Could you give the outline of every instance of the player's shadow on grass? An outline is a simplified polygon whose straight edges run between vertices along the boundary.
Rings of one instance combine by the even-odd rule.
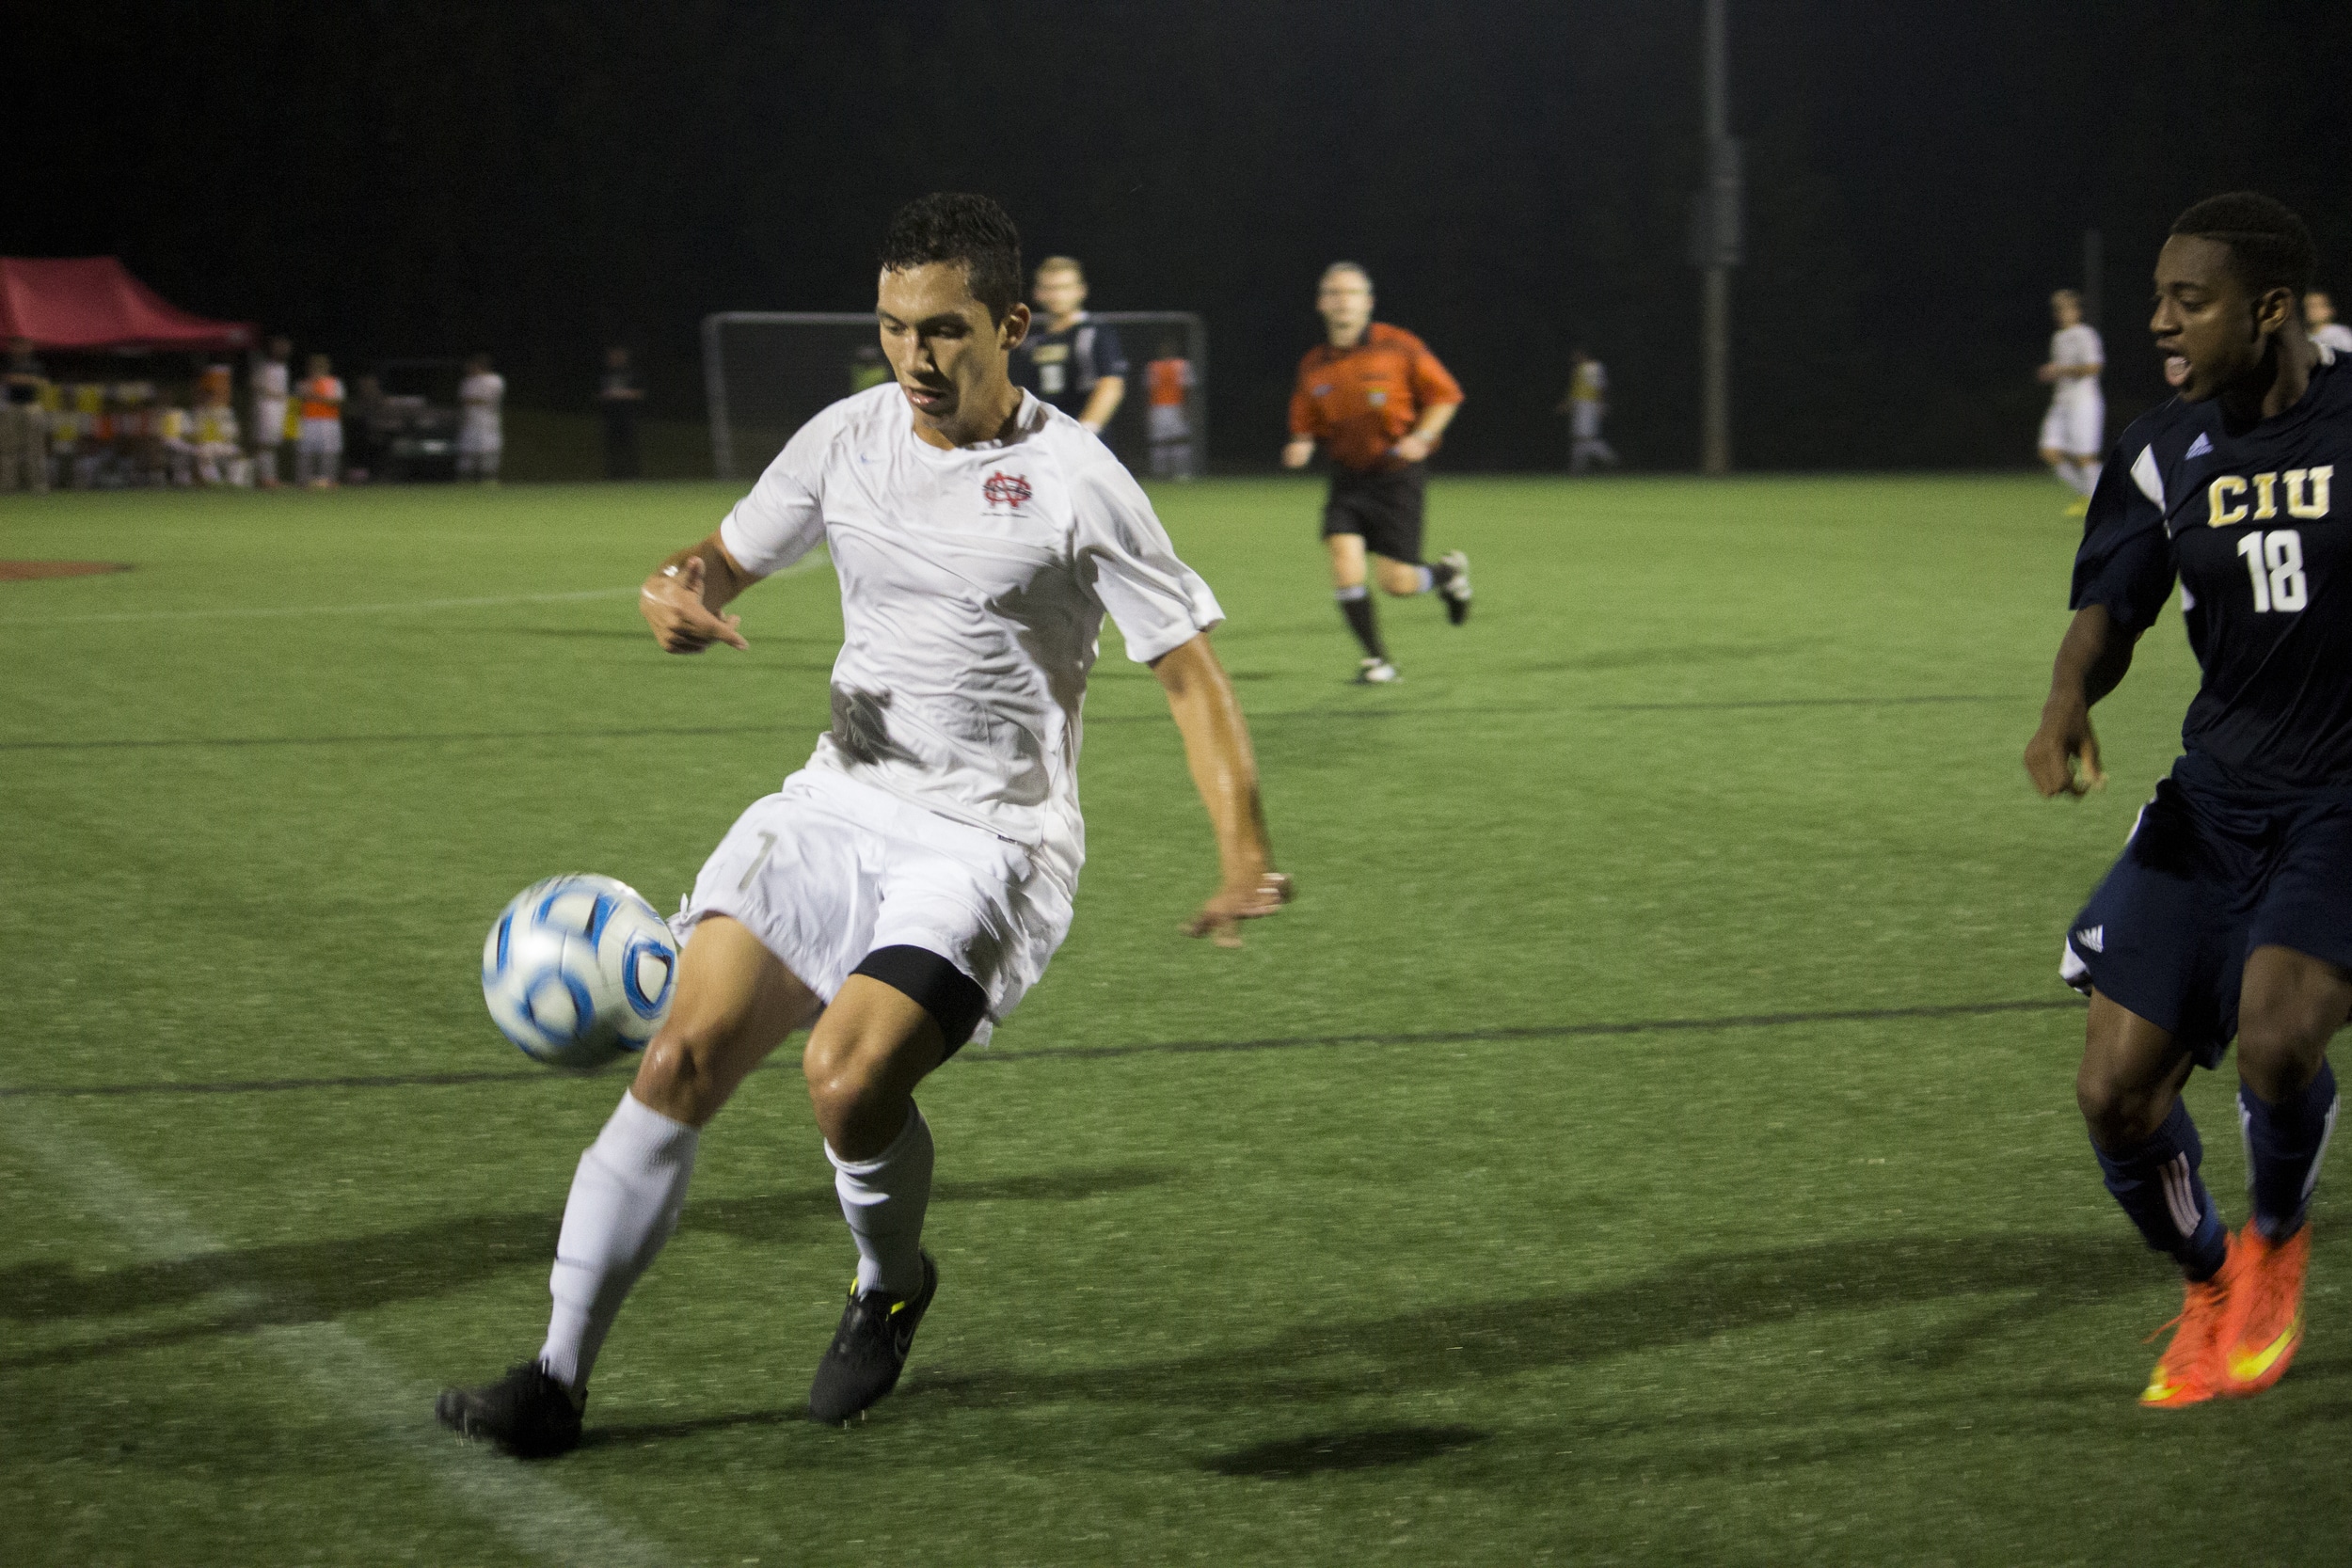
[[[1599,649],[1565,657],[1508,665],[1510,673],[1597,673],[1622,670],[1737,662],[1800,653],[1824,644],[1825,637],[1732,643],[1682,643]]]
[[[1383,1468],[1422,1462],[1487,1442],[1493,1433],[1460,1426],[1396,1426],[1317,1433],[1263,1444],[1209,1460],[1202,1467],[1225,1476],[1274,1480],[1297,1479],[1321,1473]]]
[[[0,1370],[65,1364],[264,1327],[323,1322],[385,1306],[467,1290],[509,1268],[546,1266],[554,1252],[560,1213],[470,1214],[399,1231],[216,1251],[177,1259],[91,1271],[46,1260],[0,1272],[0,1322],[56,1324],[180,1309],[199,1312],[193,1320],[128,1330],[19,1354],[0,1355]],[[841,1224],[834,1193],[825,1188],[688,1203],[681,1233],[714,1232],[759,1245],[797,1244],[834,1233]],[[1173,1180],[1176,1172],[1152,1167],[1116,1168],[939,1183],[934,1203],[1067,1202],[1130,1191]]]
[[[1067,1372],[1012,1370],[912,1376],[903,1399],[958,1406],[1016,1406],[1073,1400],[1218,1408],[1350,1400],[1453,1389],[1483,1381],[1698,1342],[1721,1335],[1830,1313],[1873,1312],[1964,1297],[1999,1297],[1998,1307],[1900,1360],[1908,1368],[1963,1360],[1978,1340],[2079,1305],[2142,1289],[2162,1278],[2135,1249],[2118,1242],[2076,1236],[1988,1235],[1946,1241],[1882,1240],[1687,1258],[1638,1278],[1555,1295],[1444,1307],[1367,1321],[1315,1317],[1266,1340],[1171,1359]]]

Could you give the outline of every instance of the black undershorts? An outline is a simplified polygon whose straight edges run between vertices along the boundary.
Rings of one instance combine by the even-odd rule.
[[[900,991],[925,1008],[939,1025],[946,1044],[943,1061],[969,1041],[985,1014],[988,997],[982,988],[946,958],[925,948],[910,945],[891,945],[870,951],[852,970],[853,974],[867,975]]]
[[[1360,470],[1335,467],[1323,515],[1322,535],[1355,534],[1362,537],[1368,551],[1402,562],[1421,565],[1427,471],[1424,464],[1415,463],[1386,470]]]

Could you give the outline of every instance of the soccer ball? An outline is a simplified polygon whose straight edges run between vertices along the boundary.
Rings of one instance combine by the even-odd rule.
[[[606,877],[580,873],[541,880],[516,895],[492,926],[483,949],[482,982],[487,1006],[500,1030],[525,1053],[548,1065],[575,1073],[596,1070],[621,1055],[642,1051],[666,1015],[673,995],[678,953],[670,930],[649,904],[626,884]]]

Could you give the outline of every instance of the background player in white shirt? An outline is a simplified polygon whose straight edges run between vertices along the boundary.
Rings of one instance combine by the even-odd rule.
[[[578,1167],[549,1282],[555,1306],[545,1347],[496,1385],[443,1393],[439,1419],[522,1454],[556,1454],[575,1445],[592,1362],[626,1295],[675,1226],[702,1128],[786,1035],[812,1024],[803,1069],[859,1259],[857,1283],[810,1391],[814,1417],[846,1421],[894,1387],[938,1277],[919,1241],[933,1164],[930,1134],[912,1097],[918,1081],[1011,1011],[1066,933],[1084,846],[1075,785],[1080,705],[1104,613],[1162,683],[1216,835],[1223,880],[1188,928],[1236,944],[1236,923],[1275,912],[1290,891],[1272,865],[1248,732],[1207,634],[1223,617],[1212,592],[1179,560],[1138,486],[1095,436],[1010,383],[1007,358],[1025,330],[1016,230],[988,198],[935,194],[899,212],[882,246],[878,319],[895,380],[834,404],[803,427],[712,536],[674,555],[644,586],[640,606],[663,648],[677,653],[746,643],[725,605],[755,580],[826,545],[840,580],[845,638],[832,678],[833,724],[806,767],[746,811],[707,863],[675,925],[687,935],[672,1013],[644,1053],[634,1084]]]
[[[506,383],[494,372],[488,355],[477,355],[466,362],[466,374],[459,386],[461,422],[456,447],[456,470],[458,477],[495,483],[502,451],[502,400]]]
[[[1596,460],[1614,467],[1620,459],[1602,436],[1602,424],[1607,412],[1608,378],[1604,365],[1580,344],[1571,351],[1572,372],[1570,386],[1554,411],[1570,419],[1570,472],[1583,474]]]
[[[2337,320],[2331,298],[2326,292],[2312,290],[2303,298],[2303,312],[2308,336],[2313,342],[2321,344],[2339,354],[2352,353],[2352,330]]]
[[[2086,504],[2097,482],[2104,447],[2105,404],[2099,383],[2105,355],[2099,333],[2084,322],[2080,295],[2073,290],[2059,290],[2051,296],[2052,314],[2058,329],[2052,336],[2048,360],[2037,371],[2037,378],[2054,388],[2051,404],[2042,424],[2039,456]]]
[[[279,484],[278,453],[284,440],[291,384],[291,344],[283,336],[270,339],[265,356],[253,365],[250,381],[254,410],[253,444],[257,481],[262,487],[274,489]]]

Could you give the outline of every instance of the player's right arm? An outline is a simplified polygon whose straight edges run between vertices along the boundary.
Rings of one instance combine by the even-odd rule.
[[[838,404],[803,426],[711,535],[668,557],[641,587],[640,609],[663,650],[674,653],[698,653],[717,641],[746,650],[738,617],[720,612],[753,583],[793,564],[824,542],[820,498],[826,457],[839,428],[839,410],[852,405],[853,401]]]
[[[717,530],[710,536],[673,554],[649,576],[641,589],[639,608],[664,652],[698,654],[716,641],[743,651],[749,647],[739,631],[739,616],[720,614],[721,610],[757,579],[730,557]]]
[[[2072,603],[2075,611],[2054,661],[2051,688],[2037,729],[2025,752],[2024,764],[2034,787],[2044,797],[2081,795],[2106,782],[2089,710],[2120,684],[2130,667],[2136,644],[2172,593],[2175,570],[2152,448],[2141,447],[2138,460],[2127,463],[2123,455],[2138,444],[2129,435],[2110,452],[2090,507],[2074,573]]]
[[[2051,689],[2037,731],[2026,748],[2024,762],[2032,783],[2042,796],[2079,795],[2106,784],[2097,739],[2089,709],[2119,685],[2129,668],[2139,632],[2119,626],[2106,603],[2090,603],[2076,612],[2061,642],[2054,666]]]
[[[1322,413],[1310,387],[1312,356],[1300,365],[1289,409],[1289,439],[1281,453],[1282,467],[1293,469],[1303,467],[1312,459],[1318,436],[1322,433]]]

